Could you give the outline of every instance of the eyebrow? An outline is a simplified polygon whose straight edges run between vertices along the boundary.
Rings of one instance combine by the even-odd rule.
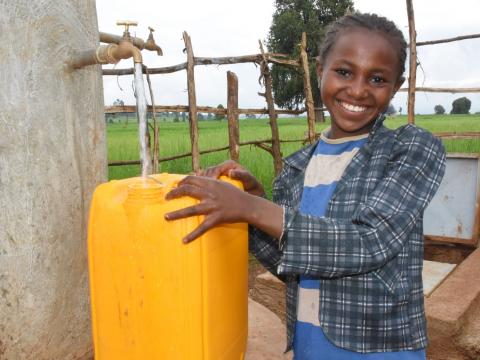
[[[356,67],[356,65],[352,62],[346,59],[341,59],[333,64],[340,65],[344,64],[351,67]],[[387,67],[381,68],[374,68],[369,71],[371,72],[389,73],[393,71]]]

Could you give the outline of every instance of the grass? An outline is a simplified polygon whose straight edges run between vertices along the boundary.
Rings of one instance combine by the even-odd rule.
[[[108,152],[108,161],[134,160],[139,158],[137,124],[133,121],[127,124],[121,123],[108,124],[107,130]],[[416,125],[434,132],[467,132],[475,131],[480,132],[480,115],[416,115]],[[160,122],[160,157],[171,156],[191,152],[188,123],[180,122]],[[273,163],[271,155],[265,151],[253,146],[242,146],[240,152],[240,163],[247,167],[265,186],[269,195],[273,178]],[[201,150],[228,146],[228,138],[227,121],[199,121],[199,146]],[[240,120],[240,141],[245,141],[271,138],[271,134],[268,119]],[[287,118],[278,120],[281,140],[304,138],[307,128],[305,118]],[[473,153],[480,153],[480,140],[445,140],[444,144],[448,152]],[[179,173],[189,173],[191,169],[191,158],[187,157],[182,159],[161,163],[160,172]],[[140,172],[139,166],[109,167],[109,179],[117,179],[138,176]],[[202,168],[220,163],[228,158],[228,150],[202,155],[201,164]],[[399,116],[386,120],[386,126],[390,128],[396,128],[407,123],[406,116]],[[282,153],[285,157],[297,150],[302,146],[300,142],[282,144]],[[320,131],[329,125],[328,121],[324,124],[317,124],[316,130]]]

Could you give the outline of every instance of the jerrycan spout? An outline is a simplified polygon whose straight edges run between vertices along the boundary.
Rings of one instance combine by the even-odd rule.
[[[130,183],[127,188],[127,198],[126,203],[151,203],[164,201],[163,200],[165,193],[165,185],[151,176],[145,177],[137,178],[137,181]]]

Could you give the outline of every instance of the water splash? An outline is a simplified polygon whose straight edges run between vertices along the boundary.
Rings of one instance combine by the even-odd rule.
[[[140,152],[140,156],[142,167],[142,177],[147,177],[151,172],[151,160],[149,150],[147,146],[147,104],[146,100],[144,84],[143,80],[142,63],[135,63],[134,71],[135,87],[136,100],[138,117],[139,117],[139,136]]]

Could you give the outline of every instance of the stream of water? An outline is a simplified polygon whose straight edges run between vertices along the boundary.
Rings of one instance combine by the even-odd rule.
[[[135,87],[137,110],[138,115],[139,119],[139,136],[140,152],[140,156],[142,171],[141,173],[142,177],[147,177],[151,172],[151,158],[147,146],[147,104],[143,79],[142,67],[142,63],[135,63],[134,71]]]

